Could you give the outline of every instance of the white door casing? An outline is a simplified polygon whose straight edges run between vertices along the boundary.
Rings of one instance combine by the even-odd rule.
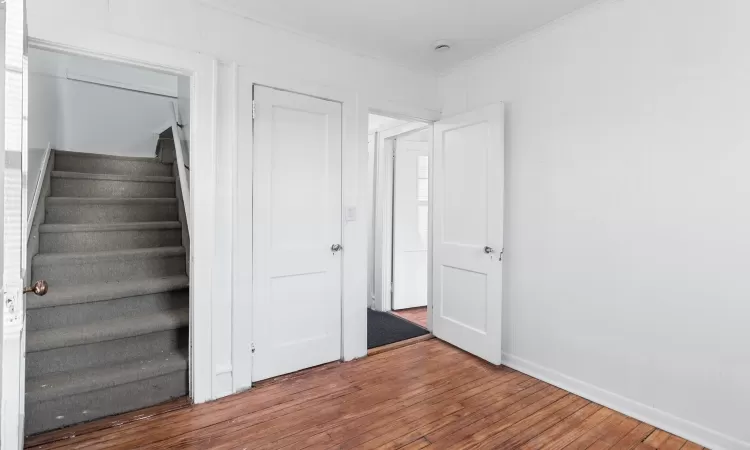
[[[26,184],[28,157],[27,141],[28,69],[26,52],[27,44],[25,0],[7,0],[5,5],[4,66],[4,107],[5,115],[3,135],[3,183],[2,193],[4,226],[2,230],[3,266],[2,284],[3,290],[2,363],[2,410],[0,414],[0,440],[3,449],[20,449],[23,443],[24,377],[24,305],[23,282],[26,263]]]
[[[341,297],[342,251],[331,248],[342,243],[342,194],[341,189],[342,111],[340,103],[255,85],[253,227],[254,269],[253,280],[253,382],[341,359]]]
[[[427,306],[428,260],[429,203],[428,175],[429,171],[429,143],[396,139],[396,146],[394,166],[393,223],[393,290],[392,309],[397,310]]]
[[[504,192],[504,108],[501,103],[436,122],[434,130],[434,157],[433,246],[433,332],[435,336],[495,364],[500,364],[502,351],[502,268]]]

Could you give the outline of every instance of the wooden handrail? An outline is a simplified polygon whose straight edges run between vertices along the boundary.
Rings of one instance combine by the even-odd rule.
[[[172,125],[172,132],[175,145],[175,149],[178,172],[187,225],[188,234],[190,234],[191,213],[190,210],[190,194],[189,181],[186,172],[186,167],[184,159],[181,136],[182,136],[181,130],[178,125],[179,117],[179,111],[176,103],[172,101],[172,114],[173,118]]]

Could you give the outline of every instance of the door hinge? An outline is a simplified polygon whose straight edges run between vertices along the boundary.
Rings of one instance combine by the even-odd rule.
[[[394,285],[393,280],[390,284],[390,291],[392,295],[394,291]]]
[[[251,353],[255,353],[255,347],[254,343],[251,343],[250,347]]]
[[[252,118],[255,119],[256,117],[256,103],[254,99],[252,102]]]

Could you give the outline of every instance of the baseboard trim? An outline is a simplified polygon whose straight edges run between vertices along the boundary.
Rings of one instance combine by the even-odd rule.
[[[540,365],[507,353],[503,353],[502,364],[538,379],[624,414],[673,434],[714,450],[750,450],[750,443],[741,441],[729,436],[635,401]]]

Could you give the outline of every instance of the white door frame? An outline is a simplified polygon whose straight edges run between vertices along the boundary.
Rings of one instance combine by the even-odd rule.
[[[253,87],[253,107],[255,110],[255,87],[257,87],[289,93],[336,104],[341,108],[341,116],[343,126],[343,106],[342,102],[328,98],[325,98],[317,96],[261,84],[256,83],[252,85]],[[344,238],[344,228],[347,222],[345,214],[343,184],[344,170],[343,164],[341,164],[341,170],[339,177],[341,185],[340,210],[341,221],[340,236],[333,243],[343,242]],[[343,340],[344,323],[342,314],[340,323],[341,331],[341,345],[339,355],[340,360],[345,360]],[[344,284],[344,275],[346,266],[343,264],[344,258],[339,258],[340,270],[340,282]],[[339,307],[343,311],[344,307],[343,296],[343,290],[340,290],[338,301]],[[340,132],[340,136],[343,145],[343,127],[342,125]],[[252,171],[250,179],[255,181],[255,172]],[[257,284],[253,284],[253,297],[256,292]],[[343,160],[344,149],[342,145],[340,152]],[[253,123],[252,130],[254,140],[255,123]],[[346,252],[346,247],[342,244],[343,249],[342,252]],[[253,345],[253,354],[255,350],[254,342]],[[251,203],[255,202],[253,197],[252,197]],[[255,140],[251,141],[255,146]],[[255,236],[251,236],[252,242]],[[253,271],[253,279],[255,274]]]
[[[29,46],[50,51],[77,55],[126,64],[152,70],[191,77],[191,94],[190,111],[191,117],[190,138],[193,148],[200,150],[193,152],[195,170],[190,170],[191,202],[190,208],[192,212],[190,262],[190,352],[189,365],[190,395],[194,403],[201,403],[215,398],[212,388],[213,372],[211,340],[212,328],[211,316],[212,310],[211,294],[214,259],[215,216],[214,211],[215,186],[216,132],[217,60],[206,56],[112,34],[106,41],[91,39],[86,32],[70,28],[65,36],[66,44],[29,37]]]
[[[28,72],[25,43],[26,10],[24,0],[5,1],[3,80],[3,112],[4,124],[0,133],[2,140],[0,180],[0,198],[2,202],[3,223],[0,227],[2,235],[2,247],[0,259],[2,266],[2,322],[0,373],[0,446],[4,449],[21,449],[23,442],[24,384],[24,354],[25,338],[24,329],[25,313],[24,309],[25,299],[22,293],[25,267],[26,205],[25,175],[28,163],[27,134],[27,78]],[[14,161],[8,166],[7,161]]]
[[[433,127],[432,121],[415,122],[406,124],[376,133],[375,196],[376,207],[374,220],[375,228],[374,257],[375,284],[374,288],[375,294],[374,307],[380,311],[390,311],[392,307],[392,294],[391,290],[393,255],[394,159],[394,152],[395,140],[401,136]],[[428,266],[428,311],[431,311],[431,271],[432,249],[432,195],[429,199]],[[428,147],[430,174],[432,169],[432,135],[431,132]],[[428,330],[431,325],[431,314],[428,313]],[[429,189],[433,188],[431,175],[428,182]]]

